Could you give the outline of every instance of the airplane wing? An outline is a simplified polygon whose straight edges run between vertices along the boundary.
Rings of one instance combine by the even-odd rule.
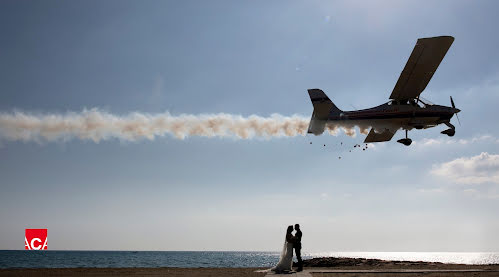
[[[371,128],[371,129],[368,135],[364,141],[364,143],[375,142],[379,142],[390,141],[396,132],[397,131],[392,131],[388,129],[385,129],[384,132],[380,133],[375,132],[374,128]]]
[[[434,73],[443,59],[454,40],[453,36],[439,36],[441,37],[419,38],[390,96],[390,99],[399,100],[408,100],[418,97],[425,88],[431,79]]]

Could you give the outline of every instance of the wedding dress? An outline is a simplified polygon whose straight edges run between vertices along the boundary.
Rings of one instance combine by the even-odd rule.
[[[277,265],[270,270],[273,271],[277,273],[287,272],[288,271],[292,271],[293,255],[293,244],[288,242],[285,238],[284,246],[280,256],[280,259]]]

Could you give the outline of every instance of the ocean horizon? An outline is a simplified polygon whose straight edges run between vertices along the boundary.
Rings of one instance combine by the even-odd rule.
[[[276,264],[279,258],[279,252],[263,251],[84,251],[62,250],[31,251],[21,250],[0,250],[0,268],[78,268],[82,267],[89,268],[95,268],[148,267],[152,268],[167,267],[182,267],[186,268],[209,267],[229,267],[233,268],[250,267],[270,267]],[[365,258],[398,261],[417,261],[475,265],[499,264],[499,252],[317,252],[313,253],[304,253],[303,259],[323,257]]]

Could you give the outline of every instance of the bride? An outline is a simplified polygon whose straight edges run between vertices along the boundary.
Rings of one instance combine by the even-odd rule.
[[[283,249],[281,253],[279,262],[278,263],[275,267],[271,268],[271,271],[273,271],[277,273],[283,273],[287,272],[292,271],[293,255],[293,242],[296,238],[292,235],[293,227],[294,226],[288,226],[286,233],[286,235]]]

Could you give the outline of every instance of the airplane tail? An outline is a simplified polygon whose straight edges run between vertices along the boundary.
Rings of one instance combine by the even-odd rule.
[[[334,104],[322,90],[318,89],[309,89],[308,92],[312,103],[314,108],[313,114],[309,124],[308,133],[312,133],[315,135],[319,135],[324,132],[327,121],[330,114],[339,115],[342,111],[335,106]]]

